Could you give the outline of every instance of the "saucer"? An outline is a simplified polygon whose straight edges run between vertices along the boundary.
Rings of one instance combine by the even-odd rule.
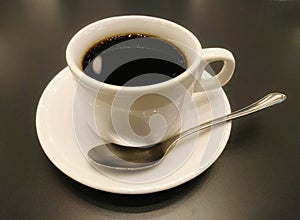
[[[67,67],[58,73],[45,89],[40,99],[37,110],[36,119],[36,125],[38,137],[45,153],[52,163],[61,171],[71,178],[85,185],[96,189],[114,193],[127,194],[142,194],[156,192],[175,187],[192,179],[204,172],[218,158],[225,147],[229,137],[231,128],[231,122],[223,123],[205,130],[198,134],[188,137],[176,146],[160,165],[152,169],[129,173],[120,171],[101,169],[100,172],[91,165],[86,159],[78,142],[76,133],[74,127],[73,114],[76,114],[76,107],[74,111],[74,102],[76,90],[76,85]],[[209,92],[198,94],[199,105],[198,109],[199,115],[199,120],[203,122],[230,112],[230,105],[228,100],[224,91],[220,88]],[[184,158],[180,160],[178,165],[178,157],[178,156],[185,152]],[[205,73],[207,77],[209,73]]]

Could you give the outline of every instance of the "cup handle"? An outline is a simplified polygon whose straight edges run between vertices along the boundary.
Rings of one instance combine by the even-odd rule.
[[[201,73],[207,65],[212,62],[219,61],[223,61],[224,63],[222,69],[214,76],[209,78],[205,78],[197,79],[194,85],[194,92],[198,92],[210,90],[214,89],[219,88],[227,83],[231,78],[233,74],[235,67],[235,60],[231,52],[225,49],[221,48],[207,48],[202,50],[200,55],[201,59]]]

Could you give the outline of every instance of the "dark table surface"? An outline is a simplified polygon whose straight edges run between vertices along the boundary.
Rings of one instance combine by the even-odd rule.
[[[10,219],[14,218],[25,219],[109,219],[114,218],[151,219],[300,219],[300,115],[299,93],[300,83],[300,2],[295,0],[254,1],[232,0],[225,1],[207,0],[198,0],[177,1],[170,0],[154,1],[139,0],[87,1],[34,1],[0,1],[0,119],[1,124],[0,131],[0,219]],[[288,94],[288,100],[283,104],[247,117],[234,121],[228,143],[224,151],[217,161],[207,171],[196,178],[178,187],[161,192],[144,195],[119,195],[92,189],[77,182],[66,176],[50,162],[41,147],[36,132],[35,117],[38,101],[43,91],[51,79],[66,66],[65,49],[70,38],[82,27],[94,21],[107,17],[127,14],[139,14],[157,16],[172,20],[190,29],[199,39],[204,47],[223,47],[232,51],[236,59],[236,68],[234,77],[224,88],[233,109],[237,109],[272,91],[279,91]]]

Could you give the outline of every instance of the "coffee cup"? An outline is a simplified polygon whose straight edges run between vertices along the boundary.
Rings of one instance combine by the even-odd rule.
[[[103,141],[125,146],[139,147],[163,141],[182,130],[182,126],[187,110],[194,102],[194,94],[219,88],[227,83],[233,75],[235,64],[234,57],[230,51],[220,48],[210,48],[202,49],[200,42],[189,30],[173,22],[161,18],[135,15],[106,18],[93,23],[83,28],[75,34],[68,44],[66,52],[66,61],[76,83],[81,115],[91,130]],[[112,80],[108,81],[106,79],[110,78],[110,72],[101,78],[102,71],[106,64],[105,59],[97,54],[92,60],[87,59],[94,71],[95,77],[86,71],[83,63],[87,53],[91,53],[92,49],[104,44],[106,49],[102,49],[103,54],[115,53],[111,56],[116,58],[112,62],[113,68],[119,70],[114,72]],[[214,61],[223,61],[223,65],[220,71],[210,78],[202,78],[205,66]],[[183,68],[177,74],[161,78],[161,72],[144,74],[148,68],[161,69],[162,66],[166,72],[175,65],[169,63],[176,62],[180,60],[176,65]],[[120,79],[131,74],[134,69],[144,70],[143,74],[134,75],[128,80],[144,78],[136,81],[138,85],[120,84]],[[148,45],[144,47],[139,44],[145,38],[158,40],[158,46]],[[122,44],[117,46],[113,45],[113,49],[108,48],[110,41],[124,42],[130,38],[131,46]],[[125,49],[125,60],[118,58],[118,53],[124,53]],[[164,62],[165,57],[172,60]],[[129,72],[128,62],[132,67]],[[149,58],[148,51],[152,53]],[[126,60],[129,56],[131,61]]]

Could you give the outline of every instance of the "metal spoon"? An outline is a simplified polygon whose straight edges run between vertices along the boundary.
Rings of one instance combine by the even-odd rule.
[[[241,109],[221,117],[217,118],[194,127],[174,136],[167,140],[163,142],[155,144],[151,146],[133,147],[129,147],[117,145],[111,143],[97,146],[88,151],[88,157],[91,162],[95,165],[108,168],[123,170],[139,170],[149,168],[159,164],[175,145],[178,141],[187,136],[195,133],[201,130],[217,124],[243,116],[247,115],[271,106],[282,102],[288,97],[284,94],[278,93],[270,93],[261,99]]]

